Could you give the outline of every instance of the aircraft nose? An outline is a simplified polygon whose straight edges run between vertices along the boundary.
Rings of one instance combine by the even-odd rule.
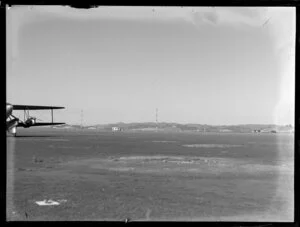
[[[13,106],[14,105],[12,105],[8,103],[7,102],[6,109],[6,113],[7,117],[12,114]]]
[[[13,105],[9,103],[6,104],[6,109],[13,109]]]

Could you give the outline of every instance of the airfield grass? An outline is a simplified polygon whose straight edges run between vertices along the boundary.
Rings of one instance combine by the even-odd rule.
[[[74,221],[78,220],[97,221],[122,221],[128,219],[139,221],[176,220],[195,221],[293,221],[293,156],[294,137],[289,134],[214,134],[146,132],[124,132],[72,131],[53,129],[19,130],[19,138],[7,137],[7,220]],[[40,206],[35,203],[47,199],[64,202],[57,206]]]

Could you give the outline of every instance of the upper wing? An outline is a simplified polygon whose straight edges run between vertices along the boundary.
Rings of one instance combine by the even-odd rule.
[[[13,105],[13,110],[39,110],[54,109],[64,109],[65,107],[48,106],[43,106],[27,105]]]

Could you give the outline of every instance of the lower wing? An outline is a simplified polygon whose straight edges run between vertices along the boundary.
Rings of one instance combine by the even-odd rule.
[[[13,105],[13,110],[47,110],[51,109],[49,110],[54,109],[64,109],[65,107],[49,106],[44,106],[28,105]]]
[[[26,127],[41,126],[45,126],[58,125],[62,125],[66,123],[54,123],[48,122],[50,123],[46,122],[40,123],[35,123],[31,125],[27,125],[22,122],[18,122],[20,123],[16,126],[19,127]]]

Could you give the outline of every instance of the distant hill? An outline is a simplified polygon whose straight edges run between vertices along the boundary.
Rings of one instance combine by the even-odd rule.
[[[119,123],[105,124],[101,124],[86,126],[81,127],[80,125],[72,125],[64,124],[66,125],[57,126],[56,128],[82,129],[107,130],[111,131],[113,127],[118,127],[124,131],[149,131],[153,130],[168,131],[184,131],[207,132],[220,132],[224,133],[228,132],[243,133],[258,132],[256,133],[277,132],[294,132],[294,128],[290,125],[261,124],[252,124],[230,125],[218,125],[196,124],[184,124],[164,122],[157,123],[153,122],[130,123],[118,122]]]

